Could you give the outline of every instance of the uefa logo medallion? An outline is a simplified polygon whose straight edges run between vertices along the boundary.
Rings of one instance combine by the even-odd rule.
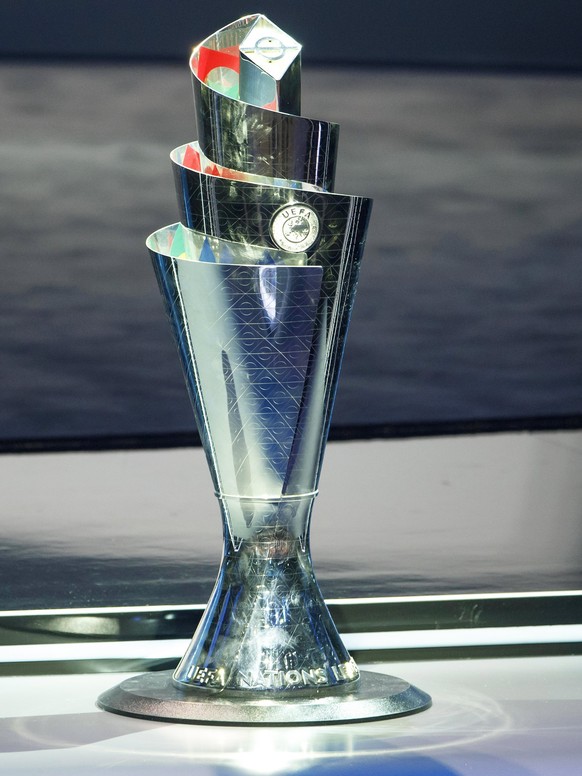
[[[306,205],[295,203],[279,209],[274,215],[270,224],[271,237],[277,246],[283,250],[295,253],[303,252],[309,249],[315,242],[319,234],[320,226],[318,216],[314,209]]]

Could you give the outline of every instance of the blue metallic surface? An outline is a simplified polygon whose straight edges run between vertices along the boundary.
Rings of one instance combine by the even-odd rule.
[[[309,545],[309,528],[372,201],[313,189],[332,187],[336,144],[329,139],[337,127],[268,109],[288,102],[298,109],[300,90],[297,45],[262,16],[243,17],[207,39],[195,49],[191,60],[201,156],[195,146],[172,153],[182,222],[150,235],[148,246],[178,346],[198,426],[224,519],[224,549],[220,574],[203,619],[173,678],[178,685],[200,692],[224,691],[281,696],[358,684],[359,670],[343,645],[327,609],[313,573]],[[258,100],[253,61],[266,66],[266,77],[280,77],[286,83],[274,106],[251,105],[243,99],[248,90]],[[289,53],[287,69],[276,64]],[[273,56],[264,58],[261,45]]]
[[[279,110],[272,110],[244,102],[212,87],[199,77],[200,50],[204,48],[215,50],[240,45],[255,23],[260,22],[261,15],[245,17],[215,33],[196,47],[191,59],[191,65],[199,143],[204,153],[215,162],[231,169],[257,174],[304,181],[329,189],[333,188],[339,129],[337,124],[281,112],[298,110],[300,102],[299,67],[291,67],[292,84],[286,88],[294,96],[283,100]]]
[[[327,339],[325,306],[320,305],[322,268],[279,264],[236,265],[167,256],[152,251],[154,265],[178,343],[197,420],[225,521],[225,543],[223,561],[215,590],[197,634],[175,675],[181,681],[202,686],[279,691],[342,683],[356,679],[357,670],[340,639],[322,599],[311,565],[308,536],[309,522],[319,474],[318,465],[325,420],[325,355]],[[151,236],[149,246],[168,244],[168,232],[176,234],[181,228],[176,225]],[[198,259],[209,243],[203,242]]]

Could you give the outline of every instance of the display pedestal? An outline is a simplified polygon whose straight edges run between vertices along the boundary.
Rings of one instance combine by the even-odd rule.
[[[102,694],[98,700],[98,705],[108,711],[129,716],[183,723],[252,726],[340,724],[402,716],[427,709],[431,704],[430,696],[403,680],[389,675],[366,671],[360,672],[360,679],[357,688],[333,694],[328,690],[324,693],[300,691],[295,697],[259,698],[255,695],[223,692],[178,687],[172,680],[172,671],[146,673],[129,679]]]

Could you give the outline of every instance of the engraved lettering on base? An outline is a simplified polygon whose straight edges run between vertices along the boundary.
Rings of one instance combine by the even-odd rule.
[[[358,675],[358,670],[355,661],[351,660],[346,663],[324,667],[305,668],[299,669],[293,668],[286,670],[264,670],[253,675],[239,672],[239,687],[243,689],[266,689],[270,688],[277,689],[307,689],[314,686],[327,685],[331,680],[337,682],[354,680]]]
[[[224,688],[226,681],[226,673],[224,668],[211,668],[200,666],[191,666],[188,671],[189,680],[194,686],[217,688]]]

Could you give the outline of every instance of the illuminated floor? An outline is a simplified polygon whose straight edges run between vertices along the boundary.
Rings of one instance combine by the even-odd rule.
[[[0,679],[0,773],[7,774],[189,774],[212,776],[220,774],[397,774],[401,776],[579,776],[582,759],[582,657],[538,657],[524,658],[399,663],[374,667],[403,677],[433,694],[434,706],[421,714],[389,721],[318,728],[251,729],[163,724],[121,717],[96,710],[94,703],[98,694],[127,676],[118,674],[13,677]]]

